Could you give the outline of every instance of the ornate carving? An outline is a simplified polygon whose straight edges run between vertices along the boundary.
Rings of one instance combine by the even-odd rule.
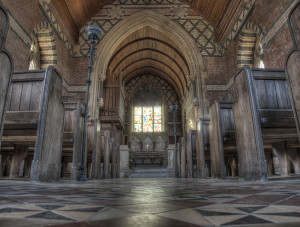
[[[165,151],[166,145],[165,147],[165,142],[161,136],[158,136],[156,140],[155,152],[156,151]]]
[[[149,136],[148,136],[144,139],[143,144],[143,151],[153,151],[153,142]]]
[[[135,152],[136,151],[140,151],[140,141],[137,136],[133,136],[135,137],[131,140],[131,151]]]

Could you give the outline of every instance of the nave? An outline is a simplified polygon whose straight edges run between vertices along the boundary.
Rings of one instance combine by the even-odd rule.
[[[1,227],[48,226],[71,227],[89,227],[93,226],[118,227],[138,227],[142,226],[157,227],[195,227],[200,226],[204,227],[221,226],[242,227],[246,226],[261,227],[297,227],[300,223],[300,211],[299,207],[300,195],[300,180],[295,178],[286,179],[274,178],[269,183],[251,182],[243,182],[233,179],[222,181],[183,179],[153,179],[123,179],[96,181],[89,181],[84,184],[75,182],[45,183],[32,183],[27,181],[13,180],[0,180],[0,213]]]

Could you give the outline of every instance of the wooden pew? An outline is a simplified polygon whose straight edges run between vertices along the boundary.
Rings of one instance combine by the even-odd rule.
[[[211,174],[213,178],[217,178],[226,179],[227,176],[226,172],[225,159],[226,156],[227,160],[229,155],[234,155],[236,152],[235,129],[232,108],[233,103],[231,102],[219,101],[215,101],[210,107],[210,116],[209,135],[210,147],[211,169]]]
[[[81,155],[83,138],[83,130],[84,116],[83,114],[84,108],[83,104],[79,101],[80,102],[64,102],[65,113],[64,116],[64,127],[63,138],[62,155],[62,159],[67,161],[66,162],[61,164],[63,165],[62,177],[67,177],[73,180],[78,180],[81,161]]]
[[[299,84],[300,76],[300,3],[299,1],[289,15],[288,22],[291,34],[294,44],[294,48],[287,57],[286,64],[285,69],[286,67],[286,72],[287,80],[289,87],[292,107],[294,112],[295,120],[297,127],[299,142],[300,140],[300,82]]]
[[[61,167],[61,157],[63,130],[64,108],[61,102],[62,82],[61,76],[53,67],[49,67],[45,70],[20,72],[14,73],[12,80],[12,84],[10,89],[2,139],[2,143],[18,144],[34,147],[34,158],[32,162],[31,169],[30,179],[34,181],[55,181],[60,179]]]
[[[196,141],[197,131],[195,130],[189,130],[187,136],[187,150],[186,154],[187,160],[187,177],[190,178],[195,178],[197,174],[196,175],[197,171],[195,167],[197,167],[196,150]]]
[[[210,119],[208,118],[199,118],[197,122],[197,130],[196,147],[197,167],[197,177],[200,178],[204,178],[208,177],[208,173],[209,171],[205,161],[208,157],[210,154],[209,150],[210,145],[209,140],[209,127]]]
[[[287,141],[295,145],[299,144],[295,122],[289,97],[289,93],[285,75],[283,70],[267,69],[250,69],[247,65],[236,73],[234,80],[234,87],[236,95],[233,108],[235,123],[239,165],[239,176],[247,180],[258,180],[267,181],[267,165],[264,154],[264,146],[271,146],[276,143]]]
[[[96,119],[92,120],[89,120],[87,126],[87,139],[88,163],[91,163],[91,171],[90,178],[93,179],[101,179],[102,177],[102,170],[101,165],[103,158],[102,159],[103,154],[103,150],[101,148],[101,138],[100,121]]]
[[[13,68],[13,63],[10,55],[7,50],[4,49],[6,37],[9,25],[9,19],[6,11],[0,6],[0,148],[1,146],[1,141],[4,124],[5,116],[7,105],[8,98],[10,85],[11,83]]]

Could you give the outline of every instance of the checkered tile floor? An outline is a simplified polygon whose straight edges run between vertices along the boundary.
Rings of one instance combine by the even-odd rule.
[[[59,183],[33,183],[28,181],[8,180],[0,180],[0,227],[37,226],[81,226],[107,226],[144,227],[149,226],[153,227],[202,226],[257,226],[261,227],[282,226],[300,226],[300,179],[270,181],[266,183],[242,182],[235,180],[220,181],[189,179],[124,179],[80,182],[73,182],[63,181]]]

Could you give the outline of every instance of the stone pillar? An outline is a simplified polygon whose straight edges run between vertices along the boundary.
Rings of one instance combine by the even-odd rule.
[[[287,155],[287,146],[286,142],[279,142],[277,143],[273,143],[272,146],[272,150],[275,156],[278,158],[280,167],[280,175],[282,176],[286,176],[290,173],[288,173],[288,169],[289,161]]]
[[[120,145],[120,177],[123,178],[127,178],[129,175],[130,170],[129,167],[129,154],[130,148],[129,150],[128,145]]]
[[[12,178],[18,177],[19,173],[20,167],[21,162],[24,160],[28,153],[28,147],[26,146],[19,145],[15,145],[15,148],[14,153],[12,157],[12,161],[11,164],[9,177]]]
[[[257,100],[255,96],[252,74],[250,68],[245,66],[243,69],[238,72],[234,79],[234,89],[236,96],[236,100],[233,106],[233,111],[235,123],[236,139],[238,154],[238,169],[239,175],[242,179],[251,181],[256,180],[267,181],[267,164],[264,155],[264,149],[259,117]]]
[[[226,179],[226,168],[224,158],[224,153],[223,138],[221,129],[220,114],[220,106],[218,102],[215,102],[210,108],[210,114],[211,116],[209,129],[210,143],[210,148],[211,168],[211,172],[212,178],[215,178]]]
[[[287,153],[288,158],[290,159],[293,164],[295,172],[295,174],[300,174],[300,157],[299,150],[296,148],[292,149],[289,149]]]
[[[175,159],[175,154],[174,156],[175,149],[174,151],[175,146],[174,144],[170,144],[167,149],[168,155],[168,165],[167,169],[168,173],[168,177],[175,177],[175,164],[176,166]]]
[[[109,177],[110,179],[110,173],[109,169],[110,165],[110,150],[109,150],[110,148],[109,143],[110,133],[109,131],[105,131],[104,134],[104,178],[108,179]]]
[[[180,177],[183,178],[187,177],[186,176],[186,144],[185,139],[183,136],[180,140],[181,148],[181,172],[180,170],[181,174]]]
[[[197,130],[196,147],[197,167],[197,172],[198,178],[205,178],[208,176],[207,173],[207,168],[205,162],[205,148],[209,146],[209,119],[201,118],[197,121]]]

